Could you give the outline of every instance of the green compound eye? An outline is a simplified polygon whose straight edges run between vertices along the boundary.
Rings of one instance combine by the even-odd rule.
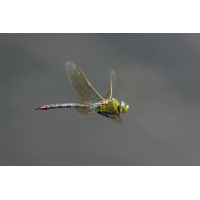
[[[128,106],[125,102],[121,101],[120,106],[120,112],[123,114],[127,112],[129,108],[129,104]]]

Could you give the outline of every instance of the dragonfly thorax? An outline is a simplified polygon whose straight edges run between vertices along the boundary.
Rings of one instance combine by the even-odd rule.
[[[125,113],[128,111],[129,108],[129,104],[128,106],[124,101],[121,101],[120,106],[120,113],[124,114]]]

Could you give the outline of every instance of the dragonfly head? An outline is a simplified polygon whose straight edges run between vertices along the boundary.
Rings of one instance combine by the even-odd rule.
[[[127,112],[129,108],[129,104],[128,106],[125,102],[121,101],[120,106],[120,112],[123,114]]]

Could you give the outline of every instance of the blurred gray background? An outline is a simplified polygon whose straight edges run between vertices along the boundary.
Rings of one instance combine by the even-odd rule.
[[[200,165],[200,34],[0,34],[0,88],[1,92],[0,135],[0,165],[118,165]],[[56,103],[68,103],[79,102],[68,79],[65,66],[67,61],[73,62],[81,68],[94,88],[105,98],[110,85],[110,73],[112,69],[116,72],[117,78],[116,86],[113,95],[116,99],[125,101],[130,107],[129,111],[122,116],[123,126],[116,125],[112,120],[97,114],[89,118],[85,118],[78,116],[74,109],[58,109],[43,111],[34,109],[45,104]]]

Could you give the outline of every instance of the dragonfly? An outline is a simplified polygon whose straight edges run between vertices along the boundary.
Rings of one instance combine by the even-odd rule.
[[[66,62],[66,68],[69,80],[71,83],[73,89],[76,94],[81,101],[81,103],[66,103],[48,104],[37,108],[36,110],[45,110],[57,108],[74,108],[77,113],[81,116],[86,117],[90,116],[96,112],[97,113],[108,118],[113,120],[114,122],[118,124],[122,124],[122,119],[121,121],[120,113],[124,114],[128,111],[129,107],[124,101],[119,101],[113,98],[112,97],[113,88],[114,88],[116,80],[116,75],[114,71],[112,69],[111,74],[110,83],[110,87],[106,96],[104,100],[99,93],[94,89],[84,74],[79,67],[77,67],[74,63],[70,62]]]

